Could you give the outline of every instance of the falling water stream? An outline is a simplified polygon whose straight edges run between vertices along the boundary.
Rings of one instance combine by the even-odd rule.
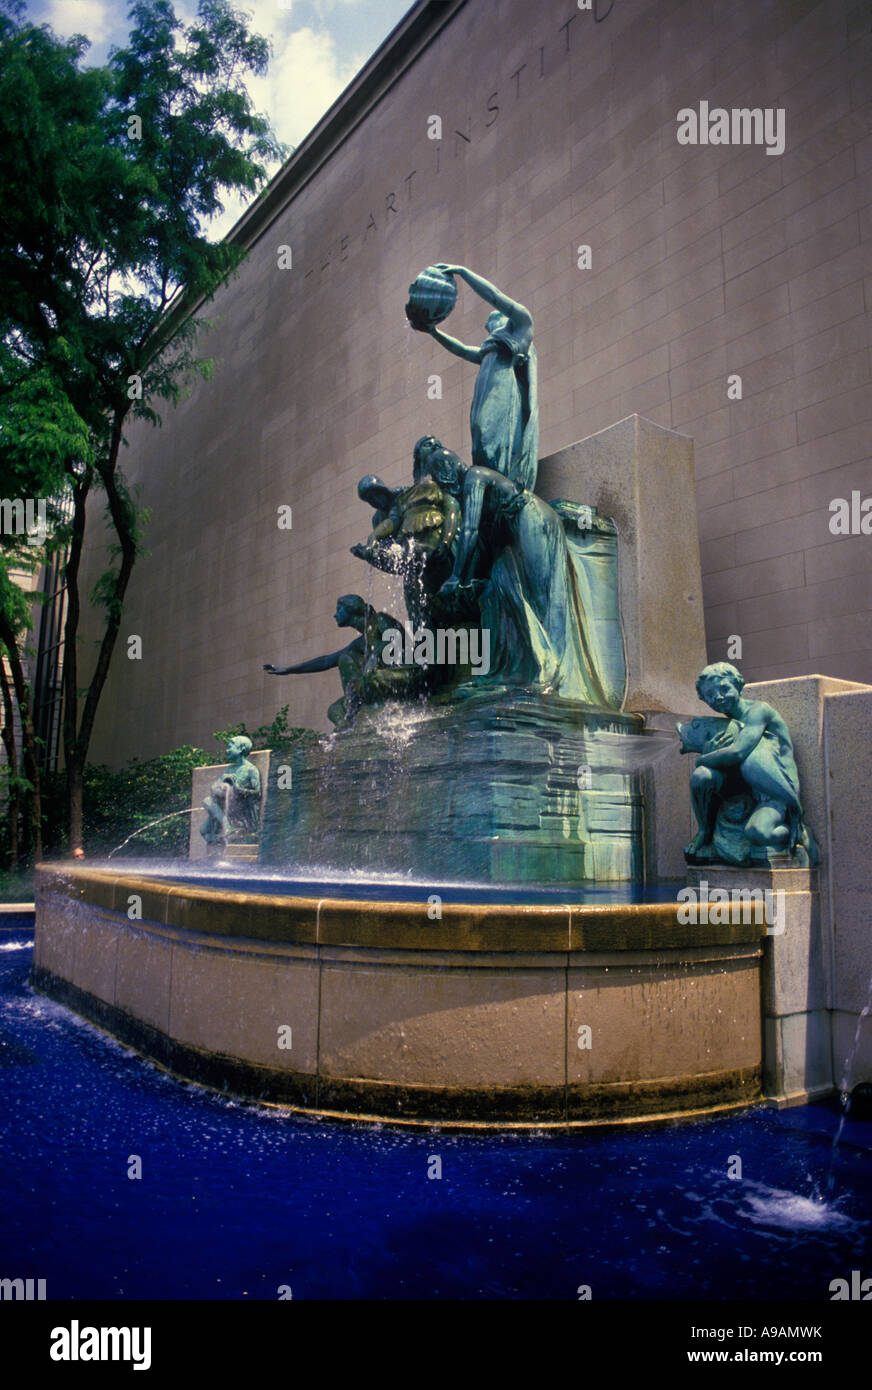
[[[839,1145],[851,1105],[851,1083],[864,1021],[872,1015],[872,978],[870,978],[869,988],[865,1005],[858,1016],[856,1029],[852,1047],[846,1062],[840,1088],[842,1111],[838,1127],[834,1135],[826,1183],[826,1191],[832,1192],[835,1181],[835,1167]]]
[[[133,832],[122,842],[111,850],[106,857],[110,859],[115,853],[126,845],[139,834],[174,817],[182,815],[193,815],[198,808],[187,808],[182,810],[176,811],[160,817],[144,826],[139,827]]]

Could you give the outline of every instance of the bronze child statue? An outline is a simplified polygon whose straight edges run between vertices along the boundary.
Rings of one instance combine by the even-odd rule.
[[[259,770],[247,757],[252,748],[252,741],[245,736],[239,735],[230,739],[226,749],[230,767],[213,785],[203,803],[207,816],[199,831],[208,844],[226,844],[233,838],[234,832],[244,835],[257,834],[260,812],[261,782]]]
[[[744,678],[734,666],[722,661],[705,667],[696,681],[697,694],[721,718],[703,717],[677,725],[683,751],[698,754],[691,780],[691,798],[699,830],[684,852],[688,863],[770,864],[789,863],[797,867],[814,866],[818,857],[814,840],[804,823],[791,735],[783,718],[765,702],[743,698]]]

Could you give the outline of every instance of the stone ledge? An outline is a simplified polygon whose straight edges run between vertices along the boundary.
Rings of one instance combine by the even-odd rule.
[[[301,944],[423,951],[524,952],[658,951],[709,946],[759,943],[766,927],[741,921],[700,926],[678,922],[679,903],[661,903],[547,906],[496,904],[443,904],[441,920],[428,920],[426,899],[404,903],[305,898],[204,888],[169,879],[156,887],[154,879],[93,869],[39,867],[38,893],[56,893],[126,916],[129,896],[141,897],[142,925],[153,923],[200,934]]]

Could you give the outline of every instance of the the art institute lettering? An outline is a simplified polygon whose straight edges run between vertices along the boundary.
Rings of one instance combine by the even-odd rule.
[[[607,19],[614,10],[615,0],[607,6],[599,0],[593,0],[591,5],[579,6],[557,30],[557,40],[553,45],[539,44],[532,56],[507,75],[505,84],[489,92],[480,102],[478,116],[470,112],[465,121],[446,128],[444,139],[432,141],[428,178],[438,176],[446,156],[446,146],[451,148],[451,157],[458,158],[463,150],[497,125],[501,111],[507,104],[517,102],[532,93],[538,81],[556,71],[556,65],[549,70],[545,53],[563,59],[572,51],[579,32],[572,27],[586,13],[598,24]],[[347,261],[353,251],[361,247],[382,230],[412,201],[413,181],[420,170],[414,168],[393,184],[377,202],[371,205],[356,232],[346,231],[325,246],[318,262],[318,270],[321,274],[335,264]],[[305,272],[304,279],[315,273],[314,265]]]

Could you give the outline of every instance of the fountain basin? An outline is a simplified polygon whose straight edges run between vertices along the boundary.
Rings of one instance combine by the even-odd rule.
[[[295,749],[289,765],[273,758],[269,770],[260,841],[260,862],[269,866],[293,866],[303,853],[325,864],[351,864],[376,871],[414,874],[432,879],[449,873],[467,881],[504,884],[640,883],[646,876],[644,798],[636,760],[653,744],[639,715],[599,709],[554,694],[483,690],[455,702],[434,700],[425,705],[388,704],[361,710],[352,728]]]
[[[317,1113],[420,1123],[576,1126],[709,1113],[760,1099],[761,1054],[760,973],[762,923],[683,924],[675,902],[554,904],[442,903],[440,917],[426,892],[407,902],[292,896],[276,892],[233,891],[192,881],[84,868],[41,868],[38,873],[33,984],[177,1075],[220,1089]]]

